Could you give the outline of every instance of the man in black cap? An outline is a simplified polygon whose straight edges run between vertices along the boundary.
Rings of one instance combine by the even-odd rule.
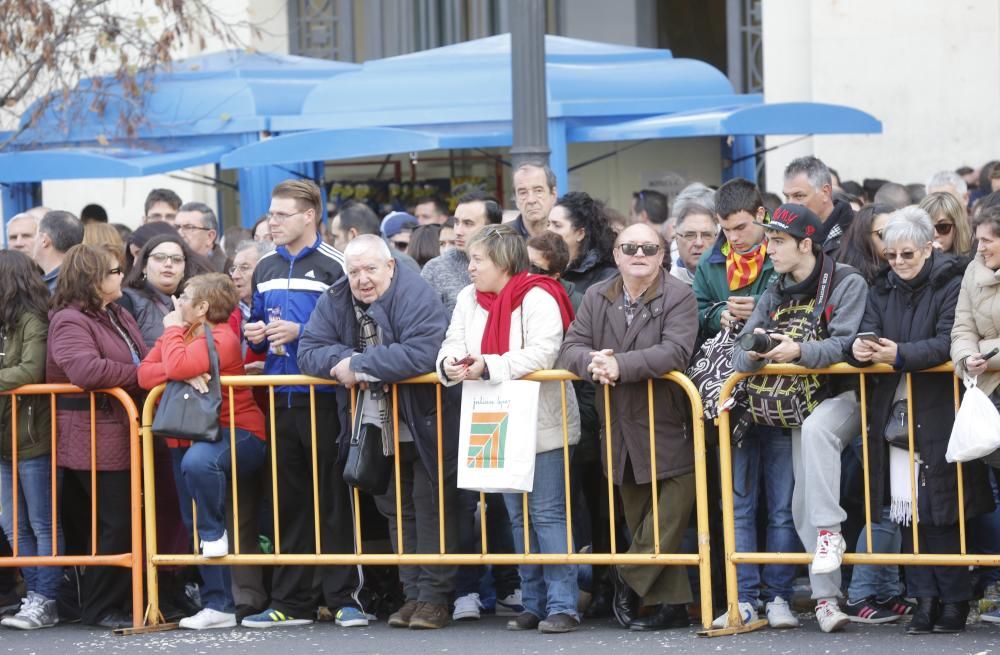
[[[835,263],[818,242],[824,224],[815,213],[803,205],[783,204],[775,210],[769,223],[763,224],[768,240],[768,254],[780,279],[763,293],[741,333],[734,354],[734,369],[751,373],[770,363],[792,363],[816,370],[844,361],[844,353],[854,339],[865,310],[868,287],[860,274],[850,266]],[[823,632],[841,630],[850,620],[839,608],[837,600],[840,595],[840,566],[846,545],[840,528],[847,515],[840,505],[840,460],[841,452],[860,431],[860,416],[856,392],[839,386],[837,377],[761,375],[748,379],[747,390],[754,422],[791,428],[792,438],[792,462],[795,484],[791,508],[796,530],[807,552],[815,553],[809,572],[813,598],[817,600],[816,616]],[[756,335],[761,344],[746,343]]]

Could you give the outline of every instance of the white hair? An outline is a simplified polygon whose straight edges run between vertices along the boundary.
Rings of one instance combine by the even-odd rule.
[[[709,215],[714,215],[715,209],[715,191],[707,186],[699,182],[695,182],[688,185],[680,191],[674,200],[671,209],[671,215],[680,219],[687,205],[693,204],[698,205],[708,210]]]
[[[885,245],[890,247],[902,242],[910,241],[919,247],[933,240],[934,230],[932,221],[928,213],[923,209],[915,205],[910,205],[897,210],[890,214],[888,223],[884,229],[882,238]]]
[[[968,190],[967,184],[963,178],[955,172],[948,170],[944,170],[933,174],[929,179],[926,185],[928,192],[933,188],[939,188],[947,186],[951,186],[959,196],[965,195]]]
[[[17,220],[23,220],[25,219],[30,220],[35,223],[36,228],[39,220],[35,215],[27,212],[23,212],[15,215],[6,222],[8,226],[13,222]]]
[[[238,243],[234,251],[234,255],[245,250],[255,250],[257,254],[258,258],[269,252],[275,248],[273,242],[267,241],[256,241],[249,238]]]
[[[381,237],[376,235],[367,234],[358,236],[349,242],[345,248],[344,253],[345,258],[360,255],[374,249],[384,262],[392,259],[392,254],[387,244]]]

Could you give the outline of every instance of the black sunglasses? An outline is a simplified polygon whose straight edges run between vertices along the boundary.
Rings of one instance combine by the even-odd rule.
[[[123,274],[123,269],[120,267],[117,267],[113,268],[108,271],[108,275],[118,275]]]
[[[918,251],[910,250],[898,252],[886,250],[882,254],[885,259],[890,262],[894,262],[898,257],[906,261],[912,260],[916,255]]]
[[[409,245],[408,242],[398,241],[393,241],[392,243],[395,248],[400,251],[405,251]]]
[[[656,255],[660,249],[660,244],[649,244],[623,243],[619,245],[619,247],[624,255],[631,256],[635,256],[640,249],[644,255],[650,257]]]
[[[933,224],[934,229],[937,234],[943,236],[950,234],[954,227],[954,223],[948,222],[941,222]]]
[[[531,264],[529,269],[532,274],[542,275],[547,276],[551,276],[552,272],[549,270],[540,267],[534,264]]]

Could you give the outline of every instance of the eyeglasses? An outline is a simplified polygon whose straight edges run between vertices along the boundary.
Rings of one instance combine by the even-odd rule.
[[[942,236],[949,235],[954,227],[954,223],[950,222],[943,221],[934,224],[934,229],[937,234]]]
[[[172,263],[178,265],[184,264],[186,258],[182,255],[174,255],[163,253],[151,253],[148,258],[162,264],[169,260]]]
[[[552,275],[551,271],[540,267],[534,264],[530,264],[530,272],[533,274],[548,276]]]
[[[237,272],[244,274],[250,273],[255,267],[248,264],[242,264],[238,266],[231,266],[229,269],[229,274],[233,275]]]
[[[107,274],[110,275],[122,275],[124,272],[122,268],[120,267],[117,267],[110,269]]]
[[[634,256],[641,250],[643,255],[651,257],[655,255],[660,251],[660,244],[652,244],[648,243],[644,244],[628,243],[623,243],[618,246],[623,254],[630,256]]]
[[[269,212],[267,215],[268,220],[272,220],[276,222],[281,223],[290,218],[297,215],[304,213],[304,211],[299,211],[291,214],[285,214],[273,212]]]
[[[711,232],[685,232],[678,235],[678,236],[686,241],[695,241],[700,239],[707,242],[713,240],[715,237],[715,233]]]
[[[886,250],[881,253],[885,259],[890,262],[893,262],[900,258],[905,261],[910,261],[915,257],[918,251],[912,250],[907,250],[898,252]]]
[[[187,232],[196,230],[199,231],[209,231],[213,229],[205,227],[187,224],[182,225],[177,225],[176,228],[178,232]]]

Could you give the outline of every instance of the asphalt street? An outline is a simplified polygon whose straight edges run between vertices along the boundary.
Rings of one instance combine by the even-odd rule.
[[[964,634],[906,637],[899,625],[861,626],[853,624],[844,632],[830,635],[821,633],[814,619],[805,620],[801,629],[780,632],[767,629],[744,635],[708,639],[696,636],[695,629],[640,633],[623,630],[609,620],[587,622],[575,633],[549,636],[536,633],[514,633],[504,630],[505,619],[487,617],[480,621],[456,624],[437,631],[413,631],[389,628],[384,622],[365,628],[342,629],[329,622],[294,628],[274,628],[266,630],[235,629],[195,632],[178,630],[145,635],[122,637],[72,624],[31,633],[0,630],[0,652],[30,655],[84,655],[114,653],[137,655],[175,653],[186,655],[294,655],[311,653],[413,655],[427,653],[447,653],[457,655],[488,653],[555,655],[559,653],[601,654],[618,653],[756,653],[825,655],[845,652],[854,655],[889,655],[894,653],[943,655],[952,653],[1000,655],[1000,625],[972,624]]]

